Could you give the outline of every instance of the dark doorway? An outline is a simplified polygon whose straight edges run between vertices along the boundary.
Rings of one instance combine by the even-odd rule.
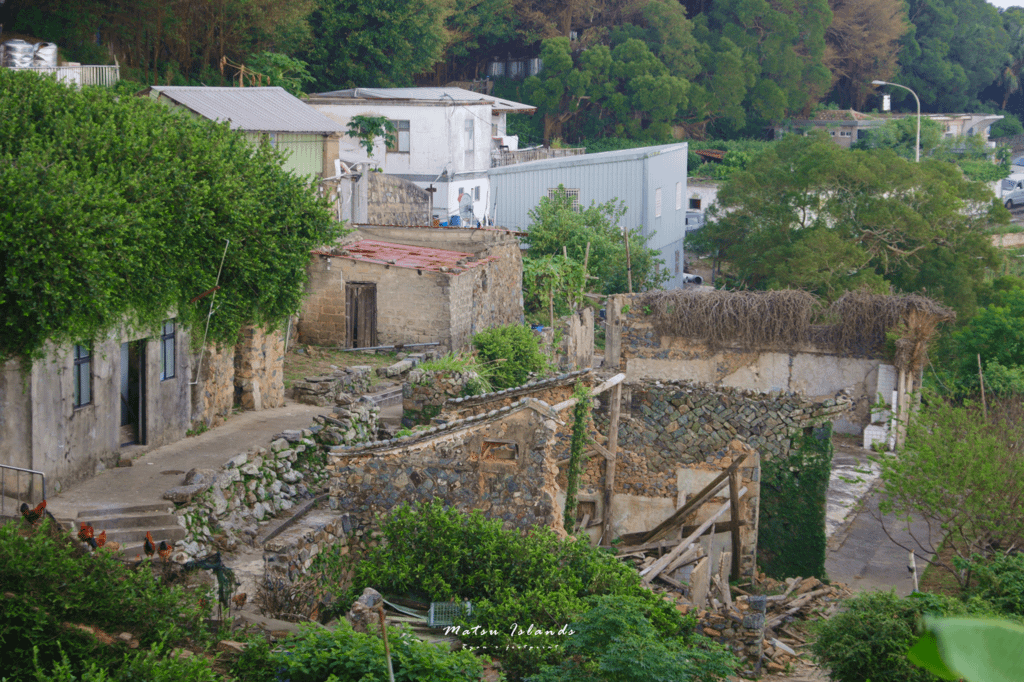
[[[145,395],[145,340],[137,340],[121,344],[120,375],[120,402],[121,408],[120,431],[120,441],[122,446],[145,443],[145,421],[144,417]]]
[[[376,284],[370,283],[346,282],[345,286],[346,296],[346,348],[360,348],[377,346],[377,339],[376,320],[377,316],[376,295]]]

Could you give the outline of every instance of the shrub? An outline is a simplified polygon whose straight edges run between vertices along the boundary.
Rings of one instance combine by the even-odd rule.
[[[608,682],[673,682],[680,680],[707,682],[720,679],[734,672],[738,662],[727,649],[701,636],[689,643],[682,638],[666,638],[661,636],[644,615],[642,602],[634,597],[600,596],[586,599],[590,609],[570,625],[575,633],[565,646],[565,657],[556,665],[544,666],[539,673],[530,677],[528,682],[581,682],[598,679]]]
[[[473,339],[473,343],[479,354],[480,359],[487,365],[491,383],[498,390],[522,385],[528,380],[531,372],[543,372],[547,366],[546,358],[540,351],[537,338],[529,328],[523,325],[509,325],[486,330],[475,335]]]
[[[992,615],[992,605],[977,599],[966,602],[940,595],[916,593],[906,598],[898,598],[894,592],[872,592],[857,595],[845,603],[846,610],[819,624],[812,650],[817,660],[831,671],[831,678],[837,682],[931,682],[940,679],[911,663],[905,654],[917,640],[915,630],[919,617],[926,613],[942,615]]]
[[[963,566],[977,582],[976,587],[971,590],[972,594],[992,604],[994,608],[1002,614],[1020,616],[1024,616],[1024,554],[1011,554],[999,552],[987,560],[977,554],[968,561],[963,562]]]
[[[549,528],[535,528],[525,534],[503,530],[501,521],[486,519],[478,510],[469,515],[454,509],[445,509],[439,499],[428,505],[398,507],[382,525],[383,543],[356,567],[354,582],[348,596],[349,603],[368,586],[387,594],[410,594],[428,601],[473,601],[473,614],[462,626],[480,625],[484,632],[459,634],[464,642],[501,658],[503,668],[512,680],[537,672],[541,664],[561,661],[565,635],[529,636],[530,648],[508,647],[522,643],[524,638],[513,638],[510,631],[513,624],[557,631],[589,610],[585,598],[591,595],[631,596],[660,637],[680,638],[689,645],[696,623],[640,584],[637,572],[589,543],[560,538]]]

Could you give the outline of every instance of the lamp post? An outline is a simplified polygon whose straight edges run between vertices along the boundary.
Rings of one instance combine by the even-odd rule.
[[[879,80],[874,80],[870,83],[873,85],[890,85],[901,88],[908,91],[913,95],[917,103],[917,127],[915,153],[915,161],[919,163],[920,159],[920,137],[921,115],[921,110],[920,101],[915,92],[908,87],[902,85]]]

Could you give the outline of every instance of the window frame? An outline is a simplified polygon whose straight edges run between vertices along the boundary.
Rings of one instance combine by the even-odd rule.
[[[164,321],[161,329],[160,342],[160,356],[161,360],[160,369],[160,380],[165,381],[176,378],[176,322],[174,318]],[[168,359],[170,366],[170,374],[167,373]]]
[[[394,135],[394,147],[390,146],[386,148],[386,153],[394,153],[409,154],[411,146],[411,128],[409,120],[397,120],[389,120],[395,126]]]
[[[79,409],[93,404],[93,376],[92,367],[93,349],[91,343],[83,343],[74,344],[72,356],[73,362],[72,378],[73,382],[73,409]],[[82,394],[83,382],[83,370],[86,374],[86,396]]]
[[[572,189],[561,187],[547,189],[547,196],[549,200],[553,200],[559,191],[564,192],[565,196],[570,199],[570,207],[574,212],[579,213],[580,211],[580,191],[577,187]]]

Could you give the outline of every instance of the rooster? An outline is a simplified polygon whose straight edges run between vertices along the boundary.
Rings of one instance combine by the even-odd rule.
[[[170,556],[172,551],[172,547],[168,545],[167,541],[162,540],[159,545],[157,552],[161,559],[166,563]]]
[[[97,541],[94,537],[94,531],[93,527],[83,522],[80,525],[80,529],[78,532],[78,539],[83,542],[88,544],[93,549],[95,549],[102,544]]]
[[[106,549],[104,550],[115,552],[120,550],[120,543],[113,541],[107,541],[106,536],[106,531],[104,530],[96,537],[95,541],[97,546]]]
[[[27,503],[22,503],[20,510],[22,515],[28,523],[35,524],[44,514],[46,506],[46,500],[44,499],[34,508],[30,509]]]
[[[157,547],[151,535],[150,531],[147,531],[143,548],[145,553],[147,557],[151,559],[156,552]]]

